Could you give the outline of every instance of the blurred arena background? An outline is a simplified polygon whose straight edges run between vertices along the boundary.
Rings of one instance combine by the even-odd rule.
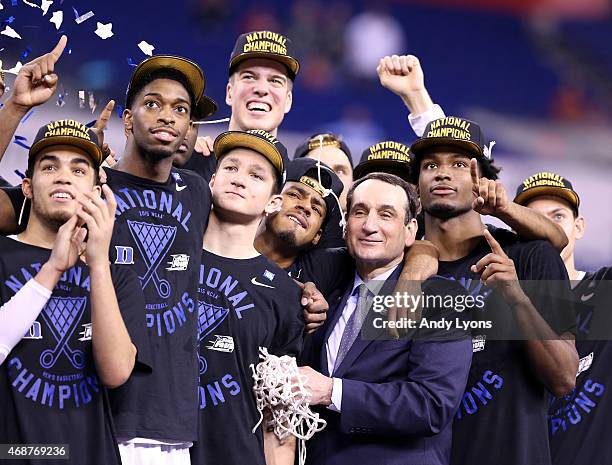
[[[493,155],[502,168],[501,178],[511,197],[521,179],[540,170],[554,171],[570,179],[581,196],[587,227],[586,237],[577,244],[577,268],[590,269],[612,263],[612,47],[612,2],[608,0],[517,0],[260,1],[212,0],[138,1],[0,0],[0,57],[6,70],[51,50],[62,32],[69,36],[68,48],[56,69],[60,77],[59,95],[26,117],[0,167],[0,175],[17,184],[25,167],[27,148],[38,127],[52,119],[71,117],[92,122],[110,97],[122,105],[131,68],[147,56],[137,45],[143,41],[154,47],[153,54],[172,53],[191,58],[202,66],[207,76],[207,93],[220,104],[219,118],[230,115],[224,100],[228,58],[238,33],[266,28],[287,34],[297,46],[302,67],[294,89],[294,105],[278,134],[291,151],[301,140],[315,131],[331,131],[341,134],[352,149],[355,162],[367,145],[387,138],[410,144],[415,137],[407,123],[407,111],[399,99],[379,85],[375,69],[379,59],[386,54],[414,54],[420,58],[430,95],[450,115],[459,115],[480,122],[488,138],[497,142]],[[117,111],[105,137],[119,155],[123,147],[123,131]],[[214,136],[228,127],[225,123],[201,126],[200,135]],[[95,34],[98,22],[107,28],[110,22],[113,35],[105,40]],[[6,36],[7,25],[22,38]],[[15,76],[8,75],[5,100]],[[49,21],[64,16],[60,27]]]

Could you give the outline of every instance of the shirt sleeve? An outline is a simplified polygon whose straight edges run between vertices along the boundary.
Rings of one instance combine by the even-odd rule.
[[[433,104],[435,105],[429,110],[423,113],[415,115],[411,113],[408,117],[409,122],[413,130],[418,137],[422,137],[425,129],[428,123],[437,119],[445,117],[445,114],[441,107],[437,104]]]
[[[304,325],[303,311],[300,304],[301,290],[287,275],[287,283],[283,288],[287,287],[286,300],[275,302],[275,306],[277,327],[274,333],[272,346],[270,352],[278,356],[287,355],[296,356],[301,352],[303,344]]]
[[[122,317],[132,341],[137,350],[137,361],[136,368],[146,371],[150,371],[152,366],[151,344],[147,336],[146,330],[145,303],[143,291],[139,280],[133,271],[124,268],[112,267],[112,274],[117,300]]]
[[[11,351],[20,341],[28,330],[32,325],[51,296],[51,292],[33,279],[30,279],[11,299],[0,308],[0,366]]]

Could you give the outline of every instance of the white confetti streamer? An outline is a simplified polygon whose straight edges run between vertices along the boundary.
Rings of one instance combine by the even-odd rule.
[[[36,3],[29,2],[26,0],[22,0],[24,4],[25,4],[31,7],[36,8],[40,8],[39,5],[35,4]]]
[[[145,55],[152,56],[155,47],[152,45],[143,40],[137,45],[140,49]]]
[[[54,24],[55,25],[57,30],[59,30],[63,21],[63,11],[59,10],[54,12],[51,17],[50,22]]]
[[[6,70],[6,73],[17,75],[19,71],[22,67],[23,66],[21,62],[19,60],[14,67],[8,70]]]
[[[84,22],[94,16],[94,14],[92,11],[88,11],[88,12],[82,15],[78,16],[75,20],[76,24],[80,24]]]
[[[48,11],[50,6],[54,3],[53,0],[42,0],[41,7],[40,7],[43,13],[43,17],[44,16],[46,15]]]
[[[21,39],[21,36],[13,29],[9,26],[7,25],[5,28],[0,34],[4,35],[8,37],[19,39]]]
[[[95,34],[99,36],[102,39],[106,39],[113,36],[114,34],[112,30],[112,23],[105,24],[98,22],[97,23],[97,30],[96,28]]]

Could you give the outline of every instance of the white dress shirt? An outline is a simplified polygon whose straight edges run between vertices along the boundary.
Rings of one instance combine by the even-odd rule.
[[[356,309],[358,301],[358,292],[354,291],[364,282],[356,271],[355,276],[350,296],[347,301],[338,320],[335,325],[326,343],[326,350],[328,371],[332,376],[341,340],[348,320]],[[333,377],[332,400],[332,404],[327,407],[339,413],[341,409],[342,389],[342,379]],[[376,294],[385,282],[397,268],[399,265],[396,266],[378,276],[373,280],[368,283],[368,288],[372,293]]]
[[[425,129],[428,123],[437,119],[444,118],[445,116],[444,112],[438,104],[434,104],[432,108],[425,112],[420,114],[414,115],[411,113],[408,117],[409,123],[415,133],[418,137],[422,137]]]

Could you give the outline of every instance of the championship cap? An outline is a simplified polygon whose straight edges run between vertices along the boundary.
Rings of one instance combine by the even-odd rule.
[[[334,197],[339,198],[344,187],[343,183],[334,171],[326,165],[315,159],[307,158],[298,158],[289,162],[287,169],[287,181],[299,182],[315,190],[325,201],[327,208],[326,220],[329,217],[337,202]]]
[[[346,156],[352,169],[353,165],[352,156],[349,148],[345,142],[343,141],[341,137],[331,133],[321,133],[319,134],[315,134],[306,139],[304,142],[297,147],[294,153],[294,159],[305,157],[313,150],[318,148],[330,146],[340,149]]]
[[[486,147],[485,138],[481,128],[477,123],[462,118],[451,116],[430,121],[426,127],[422,136],[411,145],[410,150],[414,156],[418,156],[426,150],[436,146],[454,146],[462,149],[477,157],[483,157],[491,160],[490,148]]]
[[[70,120],[60,120],[51,122],[45,125],[40,128],[29,151],[28,158],[31,163],[38,152],[47,147],[59,145],[75,146],[85,151],[91,158],[95,167],[98,168],[103,161],[103,156],[101,148],[98,143],[98,138],[95,132],[83,124],[77,121],[69,119]]]
[[[412,157],[409,147],[401,143],[393,141],[383,141],[368,147],[362,154],[360,162],[355,168],[353,176],[354,180],[361,178],[370,173],[375,172],[383,172],[393,174],[409,182],[410,166],[410,162]]]
[[[205,86],[206,80],[203,71],[199,65],[185,58],[169,55],[157,55],[143,60],[134,70],[129,82],[126,94],[126,101],[130,100],[133,89],[137,87],[139,83],[146,79],[150,74],[160,70],[169,69],[178,72],[184,76],[190,93],[196,103],[196,109],[193,113],[211,115],[216,111],[217,107],[216,103],[204,95]]]
[[[299,69],[299,63],[295,57],[296,56],[294,47],[290,39],[283,35],[272,31],[254,31],[249,33],[241,34],[237,39],[230,57],[229,70],[229,75],[233,74],[237,65],[246,59],[255,58],[264,58],[276,61],[286,66],[289,78],[294,81]]]
[[[514,202],[523,206],[534,198],[547,195],[559,197],[567,201],[571,205],[577,216],[580,203],[579,196],[574,190],[570,181],[560,175],[550,172],[539,172],[525,179],[519,186],[517,190]]]
[[[247,131],[228,131],[221,134],[214,140],[213,150],[217,160],[230,150],[237,148],[245,148],[253,150],[259,153],[268,159],[277,171],[282,184],[285,179],[287,163],[288,158],[286,149],[282,143],[272,135],[263,130],[249,130]]]

